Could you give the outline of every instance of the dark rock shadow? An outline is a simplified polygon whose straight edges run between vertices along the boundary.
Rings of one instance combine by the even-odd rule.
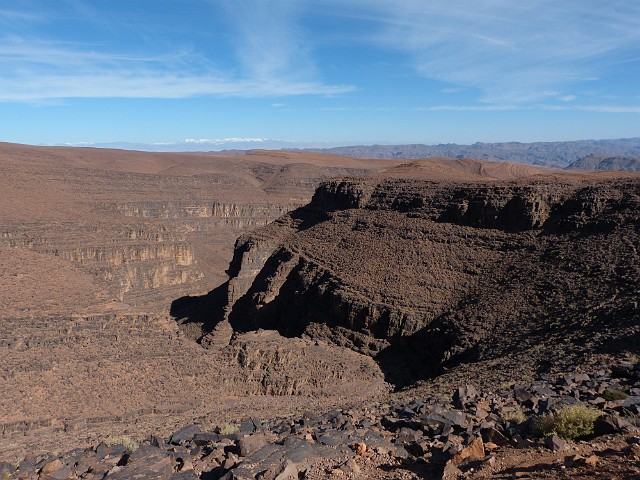
[[[457,342],[458,338],[455,331],[443,321],[443,318],[438,318],[429,325],[410,336],[396,338],[391,345],[378,353],[374,358],[383,373],[385,380],[397,389],[401,389],[412,385],[419,381],[432,379],[443,373],[445,368],[462,363],[474,361],[478,353],[473,349],[465,350],[460,354],[445,360],[447,354]]]
[[[295,222],[297,231],[303,231],[331,218],[331,214],[323,210],[316,208],[307,205],[294,210],[288,213],[289,217]]]
[[[203,336],[211,332],[219,322],[223,320],[227,303],[228,293],[228,282],[225,282],[206,294],[199,296],[184,296],[173,301],[170,308],[170,314],[178,324],[183,332],[192,337],[199,342]]]

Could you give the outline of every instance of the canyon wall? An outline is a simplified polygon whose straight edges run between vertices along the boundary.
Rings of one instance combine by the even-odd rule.
[[[640,184],[637,179],[565,180],[553,179],[527,183],[501,181],[490,185],[437,183],[415,180],[341,180],[322,183],[310,204],[238,240],[230,271],[228,317],[235,330],[246,331],[258,328],[273,328],[288,336],[322,338],[383,360],[396,350],[411,352],[423,375],[429,375],[463,358],[483,359],[537,346],[528,339],[535,330],[541,336],[558,336],[574,326],[576,343],[565,356],[580,355],[592,350],[606,348],[606,333],[618,314],[624,314],[618,326],[629,331],[630,339],[638,337],[632,320],[639,318],[636,298],[640,273]],[[541,363],[545,357],[538,352],[535,362]],[[492,345],[491,338],[506,335]]]
[[[206,203],[167,202],[120,203],[104,205],[105,215],[111,215],[116,225],[111,228],[105,225],[81,225],[70,223],[49,224],[45,223],[17,224],[0,226],[0,243],[13,248],[24,248],[54,256],[78,264],[97,277],[115,300],[141,306],[167,303],[183,294],[206,289],[212,284],[197,286],[213,279],[208,273],[209,265],[200,266],[193,244],[212,231],[218,236],[225,235],[229,246],[233,237],[246,230],[263,226],[300,205],[292,204],[265,204],[212,202]],[[117,216],[124,217],[118,222]]]

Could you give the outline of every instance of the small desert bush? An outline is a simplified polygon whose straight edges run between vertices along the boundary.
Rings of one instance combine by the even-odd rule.
[[[106,440],[105,443],[110,446],[117,445],[121,445],[125,447],[128,451],[132,452],[136,451],[139,447],[139,445],[136,441],[131,438],[127,436],[121,436],[117,437],[113,437]]]
[[[521,407],[517,404],[511,411],[507,411],[502,414],[503,419],[507,421],[512,423],[521,424],[525,422],[527,418]]]
[[[237,432],[238,428],[233,425],[227,423],[227,424],[222,425],[217,428],[219,434],[224,435],[232,434],[233,433]]]
[[[539,437],[543,437],[551,434],[555,434],[566,439],[573,440],[592,435],[594,431],[594,426],[596,419],[602,415],[601,411],[594,408],[581,405],[570,405],[562,408],[554,412],[543,415],[534,419],[531,426],[532,432]]]
[[[629,395],[623,391],[614,389],[608,389],[604,392],[603,396],[607,401],[611,401],[622,400],[626,399]]]

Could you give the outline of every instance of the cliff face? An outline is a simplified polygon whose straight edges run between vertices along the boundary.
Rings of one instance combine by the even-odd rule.
[[[66,223],[51,225],[37,223],[0,227],[0,244],[13,248],[21,248],[57,257],[72,262],[94,275],[105,287],[114,300],[150,304],[167,301],[190,291],[205,280],[206,272],[214,269],[200,264],[194,246],[200,237],[225,234],[231,238],[246,230],[263,226],[299,205],[295,204],[200,202],[166,202],[111,203],[104,206],[101,215],[113,215],[123,223],[112,229]]]
[[[204,202],[189,203],[185,202],[164,202],[145,202],[116,204],[112,206],[114,210],[127,217],[162,219],[189,218],[202,218],[229,219],[233,218],[260,219],[265,220],[263,224],[291,210],[293,206],[280,204],[256,204],[250,203],[242,204],[234,203],[212,202],[208,203]]]
[[[568,339],[577,342],[571,356],[606,347],[605,339],[625,331],[635,339],[638,316],[637,300],[640,274],[640,182],[633,180],[574,181],[545,180],[531,183],[449,184],[410,180],[356,181],[334,181],[321,184],[309,205],[295,211],[264,228],[239,238],[230,270],[228,317],[235,329],[275,328],[285,335],[327,339],[383,360],[399,349],[420,359],[422,376],[463,358],[483,359],[533,348],[545,337],[549,341],[574,328]],[[609,329],[614,324],[622,330],[613,335]],[[530,364],[543,362],[543,354]]]

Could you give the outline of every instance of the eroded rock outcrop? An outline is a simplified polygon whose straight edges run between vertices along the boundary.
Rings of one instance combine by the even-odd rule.
[[[535,350],[540,341],[553,341],[569,330],[570,356],[555,347],[550,357],[569,357],[604,348],[614,325],[637,338],[638,304],[640,269],[640,183],[636,180],[542,180],[529,183],[453,184],[402,179],[381,181],[365,180],[326,182],[319,187],[309,206],[297,210],[266,227],[239,239],[230,271],[228,317],[235,329],[243,331],[271,327],[286,335],[325,339],[383,359],[407,355],[406,362],[417,362],[416,375],[423,376],[437,371],[444,365],[532,349],[531,369],[551,360]]]

